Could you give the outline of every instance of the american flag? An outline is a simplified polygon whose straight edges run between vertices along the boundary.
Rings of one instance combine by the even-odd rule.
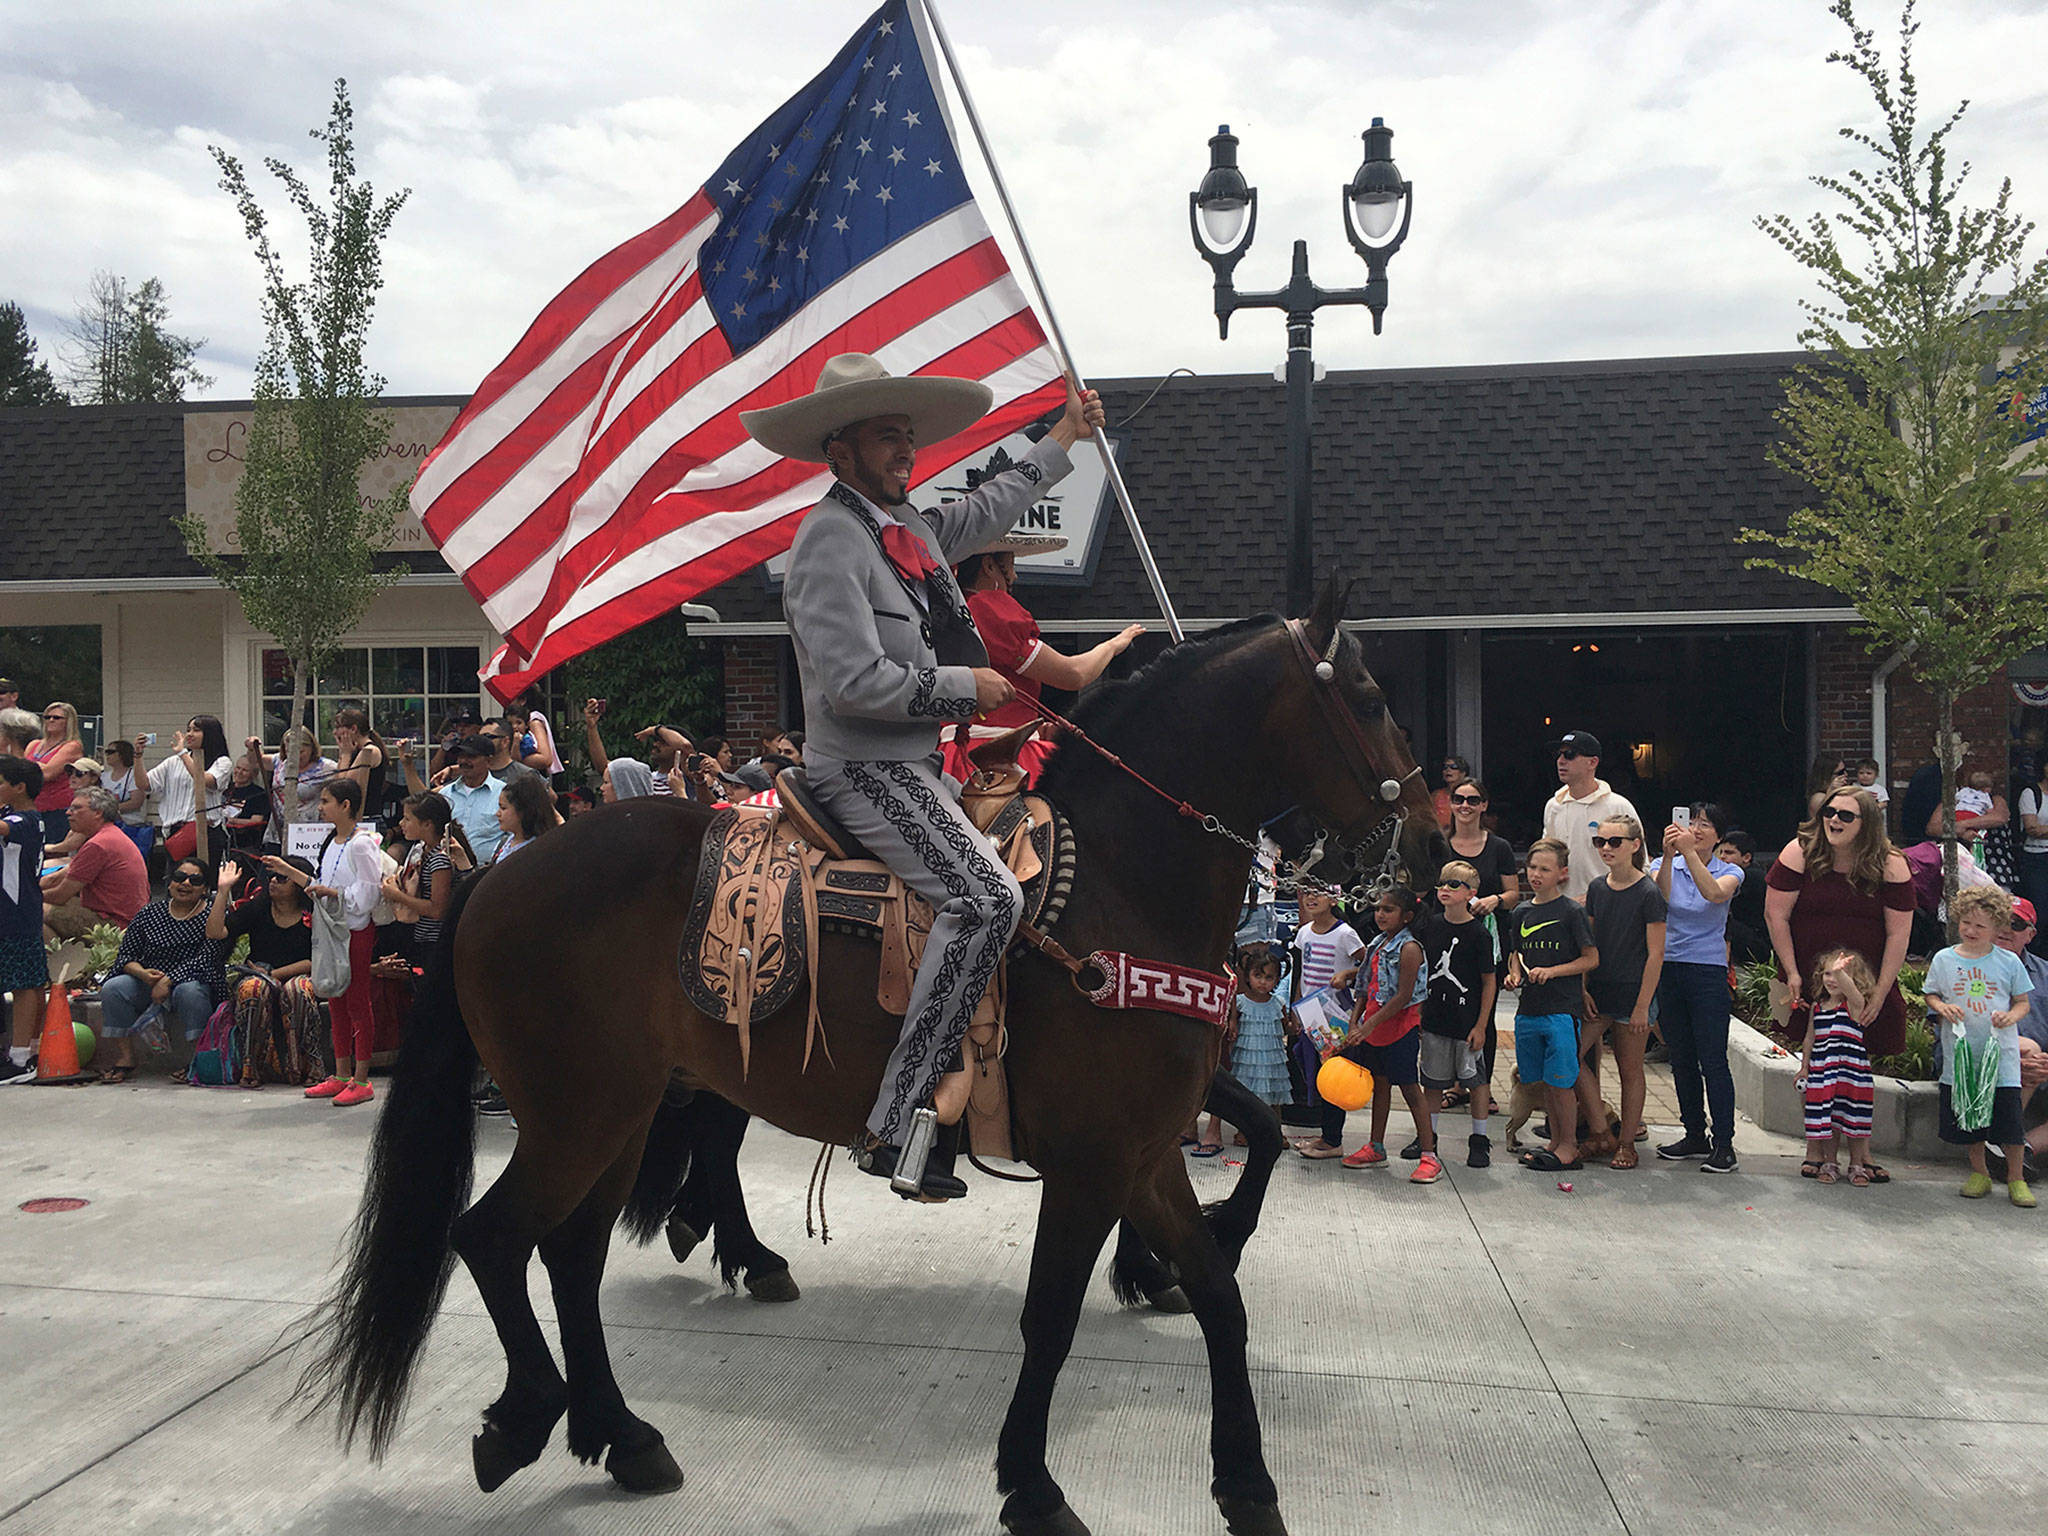
[[[547,306],[511,353],[490,373],[421,469],[411,501],[423,524],[506,641],[482,674],[493,694],[508,700],[553,667],[784,551],[830,480],[823,467],[780,459],[745,436],[738,414],[810,392],[825,359],[850,350],[874,354],[893,375],[927,373],[980,379],[994,389],[995,410],[967,433],[928,448],[916,465],[918,482],[945,472],[1065,400],[1059,365],[973,200],[935,83],[934,55],[910,0],[889,0],[804,89],[774,112],[675,213],[596,261]]]

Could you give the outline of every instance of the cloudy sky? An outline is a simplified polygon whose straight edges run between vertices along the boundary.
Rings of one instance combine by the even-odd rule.
[[[943,10],[1081,368],[1097,377],[1270,369],[1284,348],[1277,314],[1241,315],[1227,344],[1215,336],[1208,272],[1189,247],[1185,210],[1217,122],[1230,122],[1261,198],[1259,241],[1238,272],[1244,287],[1278,286],[1293,238],[1309,240],[1313,274],[1328,287],[1363,281],[1338,222],[1337,191],[1359,162],[1359,133],[1376,113],[1396,128],[1396,159],[1417,188],[1412,235],[1391,267],[1392,303],[1379,338],[1362,309],[1323,312],[1316,356],[1329,367],[1432,366],[1773,349],[1794,345],[1805,278],[1752,224],[1756,214],[1825,206],[1806,176],[1848,163],[1837,127],[1874,122],[1868,97],[1845,69],[1823,62],[1842,34],[1820,0],[1312,0],[1254,5],[1187,0],[943,0]],[[0,293],[21,304],[48,357],[94,268],[165,282],[175,329],[203,337],[212,397],[245,397],[258,330],[256,269],[207,151],[288,158],[320,181],[319,147],[307,139],[343,75],[357,104],[360,165],[380,189],[412,189],[393,234],[371,356],[396,394],[472,389],[546,301],[594,257],[674,209],[754,125],[825,63],[873,6],[861,0],[542,0],[404,5],[320,0],[133,0],[128,4],[0,0]],[[2048,218],[2048,4],[2040,0],[1923,0],[1918,72],[1929,108],[1973,101],[1955,146],[1975,163],[1981,200],[2009,174],[2019,208]],[[1894,13],[1866,0],[1867,21],[1889,28]]]

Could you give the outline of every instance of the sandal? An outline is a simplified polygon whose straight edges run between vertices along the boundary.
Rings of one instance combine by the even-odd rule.
[[[135,1069],[131,1066],[115,1066],[102,1071],[98,1077],[98,1084],[103,1085],[118,1085],[129,1082]]]
[[[1639,1160],[1635,1148],[1631,1145],[1622,1147],[1614,1154],[1609,1163],[1610,1168],[1618,1170],[1630,1170],[1639,1167]]]
[[[1818,1161],[1808,1160],[1801,1162],[1799,1170],[1800,1176],[1805,1179],[1816,1179],[1823,1164]]]
[[[1840,1181],[1842,1176],[1840,1166],[1833,1162],[1825,1162],[1820,1165],[1816,1178],[1819,1183],[1826,1185],[1831,1185]]]
[[[181,1067],[169,1073],[169,1081],[178,1085],[187,1085],[189,1081],[189,1067]]]
[[[1869,1165],[1856,1165],[1850,1170],[1848,1182],[1854,1187],[1865,1187],[1874,1182]]]
[[[1525,1166],[1535,1171],[1549,1172],[1572,1171],[1580,1170],[1585,1166],[1582,1157],[1566,1163],[1553,1152],[1547,1149],[1539,1152],[1526,1162]]]
[[[1220,1143],[1204,1142],[1198,1145],[1191,1155],[1198,1158],[1213,1158],[1219,1156],[1223,1150]]]
[[[1868,1163],[1864,1165],[1868,1171],[1870,1184],[1887,1184],[1891,1182],[1891,1176],[1882,1166],[1875,1163]]]

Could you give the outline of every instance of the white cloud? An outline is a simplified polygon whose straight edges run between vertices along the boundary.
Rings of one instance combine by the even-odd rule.
[[[1339,225],[1337,192],[1358,163],[1360,131],[1376,112],[1396,128],[1395,154],[1417,188],[1412,236],[1393,264],[1385,335],[1354,309],[1319,316],[1317,357],[1331,367],[1413,366],[1777,348],[1792,345],[1805,277],[1752,226],[1757,214],[1824,207],[1808,175],[1844,163],[1836,127],[1872,118],[1860,86],[1823,58],[1841,34],[1817,0],[1497,4],[1497,0],[1278,3],[945,0],[945,13],[1070,339],[1091,374],[1268,370],[1284,345],[1277,314],[1245,313],[1217,340],[1208,271],[1189,246],[1185,208],[1218,121],[1232,123],[1261,200],[1258,245],[1237,272],[1243,287],[1278,286],[1294,239],[1308,241],[1314,277],[1331,288],[1364,281]],[[869,0],[755,0],[747,6],[599,3],[570,12],[541,0],[478,8],[192,0],[182,5],[79,5],[14,16],[0,99],[0,296],[22,302],[47,350],[94,267],[164,279],[179,329],[206,336],[216,395],[244,392],[257,337],[257,272],[206,146],[228,145],[250,165],[288,253],[300,246],[295,217],[259,165],[279,154],[324,183],[315,143],[335,76],[348,76],[358,111],[359,164],[383,192],[412,188],[390,243],[372,356],[396,392],[469,390],[556,291],[601,252],[671,211],[747,131],[822,64],[870,7]],[[2018,206],[2043,214],[2048,180],[2030,147],[2048,136],[2048,33],[2040,4],[1931,0],[1921,6],[1920,87],[1930,110],[1973,97],[1955,149],[1976,162],[1980,199],[2011,174]]]

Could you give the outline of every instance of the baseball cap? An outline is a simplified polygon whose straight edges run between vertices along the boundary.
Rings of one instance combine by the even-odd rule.
[[[20,690],[19,684],[10,678],[0,676],[0,693],[9,692],[19,694]]]
[[[1570,731],[1560,738],[1556,745],[1556,752],[1561,753],[1570,751],[1582,756],[1597,757],[1603,755],[1600,741],[1588,731]]]
[[[81,757],[69,765],[69,772],[81,775],[89,773],[105,773],[104,764],[89,757]]]
[[[2038,926],[2037,912],[2033,904],[2028,898],[2016,898],[2013,902],[2014,923],[2032,928]]]
[[[471,734],[463,737],[456,741],[450,749],[451,755],[459,757],[468,756],[490,757],[495,755],[492,744],[480,735]]]

